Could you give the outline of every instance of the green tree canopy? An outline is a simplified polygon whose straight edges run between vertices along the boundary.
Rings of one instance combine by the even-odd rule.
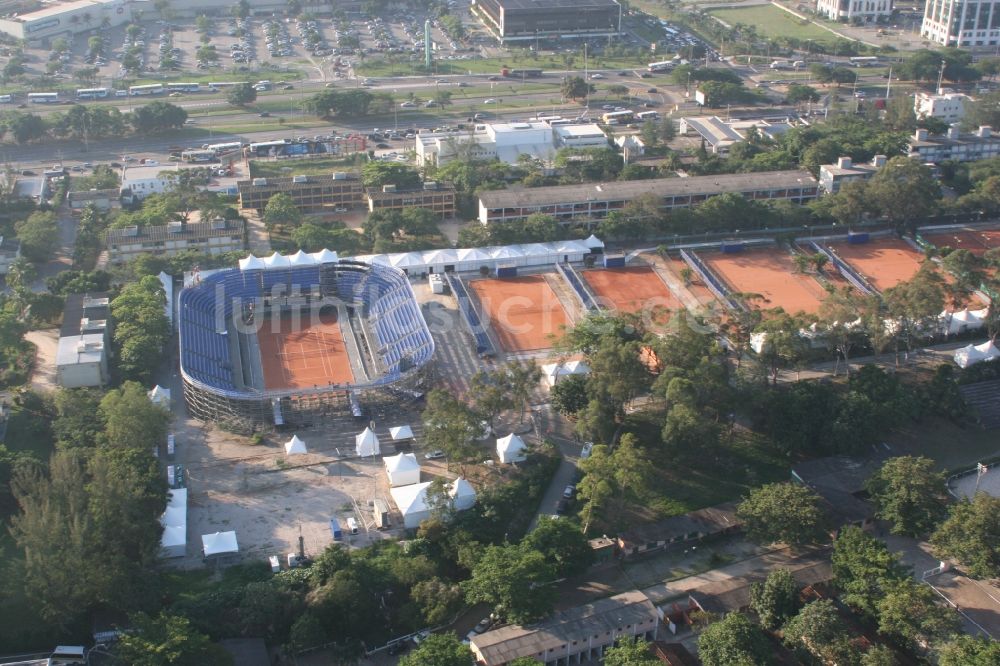
[[[936,555],[942,558],[953,558],[959,561],[971,576],[979,578],[992,578],[1000,576],[1000,549],[997,544],[1000,537],[1000,499],[980,491],[972,501],[963,499],[952,505],[948,517],[930,538]]]
[[[453,633],[444,634],[433,634],[427,637],[416,650],[402,658],[399,663],[400,666],[473,666],[473,656],[469,648],[461,643]]]
[[[165,296],[161,283],[156,277],[146,276],[138,281],[125,285],[118,296],[111,303],[111,313],[115,323],[114,340],[118,350],[118,366],[125,378],[147,383],[153,372],[157,368],[170,333],[170,325],[165,312]]]
[[[584,98],[595,91],[595,87],[580,76],[570,76],[563,79],[560,88],[562,95],[567,98],[576,100]]]
[[[907,580],[892,586],[884,597],[878,601],[877,608],[879,632],[913,648],[923,645],[932,644],[952,636],[960,631],[961,623],[957,614],[954,610],[939,603],[936,593],[930,587]]]
[[[51,259],[59,241],[57,217],[54,212],[35,211],[26,219],[15,224],[16,233],[21,243],[21,254],[27,259],[35,263],[43,263]]]
[[[547,561],[552,567],[557,577],[575,576],[586,571],[593,561],[593,552],[586,536],[577,526],[569,521],[545,516],[541,516],[535,529],[524,540],[527,546],[543,554]]]
[[[279,193],[270,197],[265,207],[263,214],[263,219],[266,225],[270,228],[279,225],[293,227],[298,226],[302,219],[302,214],[290,196],[284,193]]]
[[[650,644],[640,638],[631,639],[626,638],[619,640],[617,644],[604,650],[603,666],[657,666],[661,663],[650,651]]]
[[[555,590],[550,584],[555,578],[554,570],[543,554],[525,545],[506,544],[502,546],[487,546],[473,569],[471,578],[462,582],[468,604],[488,603],[497,614],[511,622],[525,623],[540,619],[550,612],[555,598]]]
[[[129,120],[137,134],[142,135],[154,134],[183,127],[187,119],[188,115],[184,109],[168,102],[162,101],[154,101],[134,109],[129,115]]]
[[[986,637],[978,636],[961,635],[941,647],[939,654],[939,666],[993,666],[1000,662],[1000,642]]]
[[[249,82],[243,82],[231,87],[226,96],[226,99],[229,104],[238,107],[242,107],[252,103],[257,100],[257,91],[253,84]]]
[[[935,470],[933,461],[925,457],[900,456],[889,459],[867,482],[866,487],[878,510],[878,518],[892,522],[892,533],[913,536],[928,534],[939,523],[946,513],[945,479],[943,474]]]
[[[769,573],[765,581],[752,583],[750,590],[750,607],[757,614],[762,626],[768,629],[774,629],[782,625],[785,621],[796,613],[800,606],[799,597],[799,587],[792,575],[787,569],[776,569]]]
[[[123,633],[115,645],[114,654],[124,662],[136,666],[200,666],[211,663],[225,666],[233,663],[231,656],[219,646],[213,644],[207,636],[195,630],[187,618],[163,613],[154,617],[141,613],[131,618],[134,631]]]
[[[420,176],[414,169],[407,165],[388,162],[373,161],[366,164],[362,170],[362,182],[365,187],[380,189],[385,185],[395,185],[398,189],[403,190],[419,188],[421,184]]]
[[[749,538],[762,543],[781,542],[796,545],[815,542],[822,538],[824,517],[819,507],[819,498],[814,492],[805,486],[789,482],[769,484],[753,490],[738,506],[737,514],[743,522]]]
[[[877,616],[877,604],[895,584],[908,578],[909,574],[897,555],[890,552],[885,544],[856,526],[847,526],[842,529],[835,540],[832,558],[834,581],[846,603],[872,617]]]
[[[698,637],[698,654],[704,666],[745,666],[768,663],[773,651],[760,627],[751,622],[747,616],[740,613],[730,613],[725,618],[708,626]]]

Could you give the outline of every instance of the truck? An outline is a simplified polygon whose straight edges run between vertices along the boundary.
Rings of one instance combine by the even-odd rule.
[[[543,76],[543,70],[530,68],[509,68],[503,67],[500,72],[501,76],[508,78],[535,78]]]

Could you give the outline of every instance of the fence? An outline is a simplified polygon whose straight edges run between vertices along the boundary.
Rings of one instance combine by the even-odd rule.
[[[495,350],[480,317],[472,303],[471,299],[462,280],[451,273],[444,273],[451,289],[456,298],[462,317],[475,341],[477,354],[493,354]]]
[[[711,292],[721,301],[734,310],[739,310],[744,309],[744,306],[731,297],[729,290],[702,261],[694,251],[689,252],[682,249],[679,254],[685,262],[700,278]]]
[[[591,311],[596,311],[601,309],[596,300],[584,284],[582,279],[571,265],[558,262],[556,266],[558,273],[569,283],[578,299],[586,310]]]
[[[818,252],[822,254],[828,258],[831,263],[835,266],[844,278],[863,294],[868,295],[877,293],[877,290],[869,284],[865,278],[859,274],[838,256],[833,250],[814,241],[809,244]]]

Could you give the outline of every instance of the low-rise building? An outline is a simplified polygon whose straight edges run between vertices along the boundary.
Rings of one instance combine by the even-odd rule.
[[[61,387],[70,388],[102,386],[107,383],[110,377],[108,363],[108,345],[110,341],[110,315],[108,293],[70,294],[66,298],[56,357],[56,378]]]
[[[301,211],[310,213],[321,212],[331,209],[351,209],[367,205],[365,190],[357,174],[348,172],[334,172],[329,174],[258,178],[237,182],[241,208],[262,212],[273,195],[281,193],[287,194]]]
[[[21,256],[20,249],[20,241],[15,238],[0,236],[0,275],[6,275],[9,271],[13,263]]]
[[[370,213],[379,210],[400,210],[408,208],[422,208],[430,210],[444,218],[449,218],[455,216],[456,206],[456,192],[454,186],[449,183],[427,181],[418,189],[401,190],[394,185],[386,185],[379,189],[368,189],[366,193]]]
[[[601,148],[608,147],[608,137],[597,123],[557,125],[552,128],[555,138],[556,147],[579,148]]]
[[[938,164],[946,161],[967,162],[993,158],[1000,156],[1000,137],[993,136],[991,128],[987,126],[981,126],[977,131],[970,133],[962,133],[957,125],[952,125],[946,134],[932,135],[925,129],[917,129],[908,145],[909,156],[924,163]]]
[[[98,210],[107,211],[120,202],[120,191],[116,189],[92,189],[83,191],[69,192],[67,196],[67,201],[69,208],[73,211],[81,211],[90,205],[95,206]]]
[[[875,513],[873,505],[863,499],[866,490],[864,485],[868,479],[881,465],[884,460],[870,458],[860,459],[843,456],[831,456],[801,463],[793,468],[791,476],[793,481],[809,487],[822,499],[828,511],[835,517],[837,526],[852,525],[865,529],[873,526]]]
[[[192,170],[204,173],[209,169],[203,165],[183,163],[172,163],[164,165],[125,165],[122,170],[120,178],[121,200],[128,204],[140,201],[153,194],[160,194],[171,191],[176,187],[182,171]]]
[[[616,0],[474,0],[470,10],[482,23],[485,29],[502,44],[512,41],[535,42],[539,39],[555,39],[609,37],[620,33],[622,7]]]
[[[442,165],[460,155],[471,159],[490,160],[496,159],[514,165],[521,155],[529,155],[546,163],[551,162],[557,151],[553,137],[553,130],[546,122],[512,122],[506,123],[476,124],[471,132],[446,132],[422,133],[416,136],[415,145],[417,166]]]
[[[843,185],[848,182],[868,180],[881,168],[886,164],[887,159],[886,155],[876,155],[870,163],[855,165],[850,157],[846,156],[840,157],[836,164],[821,165],[820,170],[819,185],[822,192],[828,194],[839,192]]]
[[[131,7],[132,3],[125,0],[77,0],[72,2],[54,2],[34,11],[22,14],[16,14],[0,19],[0,33],[34,44],[60,36],[69,36],[99,29],[104,29],[128,23],[132,20]]]
[[[888,19],[893,13],[893,0],[817,0],[816,12],[832,20],[857,24],[862,23],[873,23],[883,19]]]
[[[725,503],[720,505],[697,510],[683,515],[671,517],[655,523],[640,525],[625,532],[617,538],[619,552],[625,557],[629,557],[669,548],[670,546],[699,540],[709,537],[732,533],[741,529],[742,523],[736,515],[736,503]]]
[[[602,218],[614,210],[621,210],[630,202],[639,198],[652,195],[658,199],[662,210],[694,206],[722,193],[736,193],[752,200],[789,200],[799,204],[817,197],[818,183],[808,172],[792,170],[741,174],[731,174],[632,181],[620,181],[533,188],[515,188],[482,192],[479,196],[479,220],[483,224],[521,220],[534,213],[550,214],[563,222]]]
[[[530,626],[508,625],[470,638],[470,646],[477,663],[482,666],[505,666],[519,657],[532,658],[543,664],[575,664],[584,661],[597,661],[603,656],[604,650],[623,638],[636,637],[651,641],[657,638],[663,614],[637,589],[563,611],[556,612],[548,619]]]
[[[919,92],[914,96],[914,113],[918,119],[931,118],[937,118],[949,124],[960,122],[964,118],[966,104],[973,99],[966,94],[940,90],[935,93]]]
[[[679,132],[683,135],[696,135],[702,138],[708,152],[722,156],[727,155],[733,145],[746,141],[752,131],[763,137],[775,139],[792,127],[792,121],[787,118],[764,118],[725,120],[717,116],[691,116],[682,118],[679,125]]]
[[[48,179],[42,176],[32,177],[27,177],[17,176],[14,182],[14,197],[18,199],[29,199],[39,203],[48,198],[50,190]]]
[[[228,220],[218,218],[209,222],[190,223],[174,222],[164,225],[111,229],[106,234],[106,244],[110,263],[124,263],[140,254],[146,253],[165,256],[173,256],[185,251],[199,251],[214,255],[245,249],[245,224],[242,219]]]

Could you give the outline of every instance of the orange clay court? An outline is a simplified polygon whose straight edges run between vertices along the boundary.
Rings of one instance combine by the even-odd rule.
[[[717,252],[701,254],[703,261],[733,289],[739,292],[760,294],[764,300],[753,302],[758,307],[767,309],[780,307],[790,314],[801,312],[816,313],[827,293],[820,283],[811,276],[797,273],[791,254],[781,249],[753,249],[735,253],[725,253]]]
[[[501,344],[507,352],[532,351],[551,348],[552,344],[550,336],[562,336],[564,328],[569,322],[566,311],[542,275],[497,279],[479,279],[470,281],[469,286],[475,293]]]
[[[955,249],[965,249],[977,255],[983,255],[987,250],[1000,247],[1000,230],[984,230],[962,229],[940,233],[922,234],[924,239],[939,248],[948,247]]]
[[[304,316],[299,331],[292,331],[293,318],[283,316],[279,321],[281,331],[273,332],[270,318],[266,321],[257,333],[263,368],[265,389],[284,389],[307,388],[332,384],[349,384],[354,379],[341,330],[335,313],[321,313],[319,322],[310,325]]]
[[[913,277],[919,270],[924,257],[904,241],[894,238],[876,238],[866,243],[858,244],[839,243],[829,244],[843,260],[849,264],[869,281],[871,285],[881,292]]]
[[[676,298],[653,269],[647,266],[636,266],[631,267],[584,270],[581,275],[602,304],[609,304],[618,311],[631,313],[660,308],[673,311],[682,308],[683,304]]]

